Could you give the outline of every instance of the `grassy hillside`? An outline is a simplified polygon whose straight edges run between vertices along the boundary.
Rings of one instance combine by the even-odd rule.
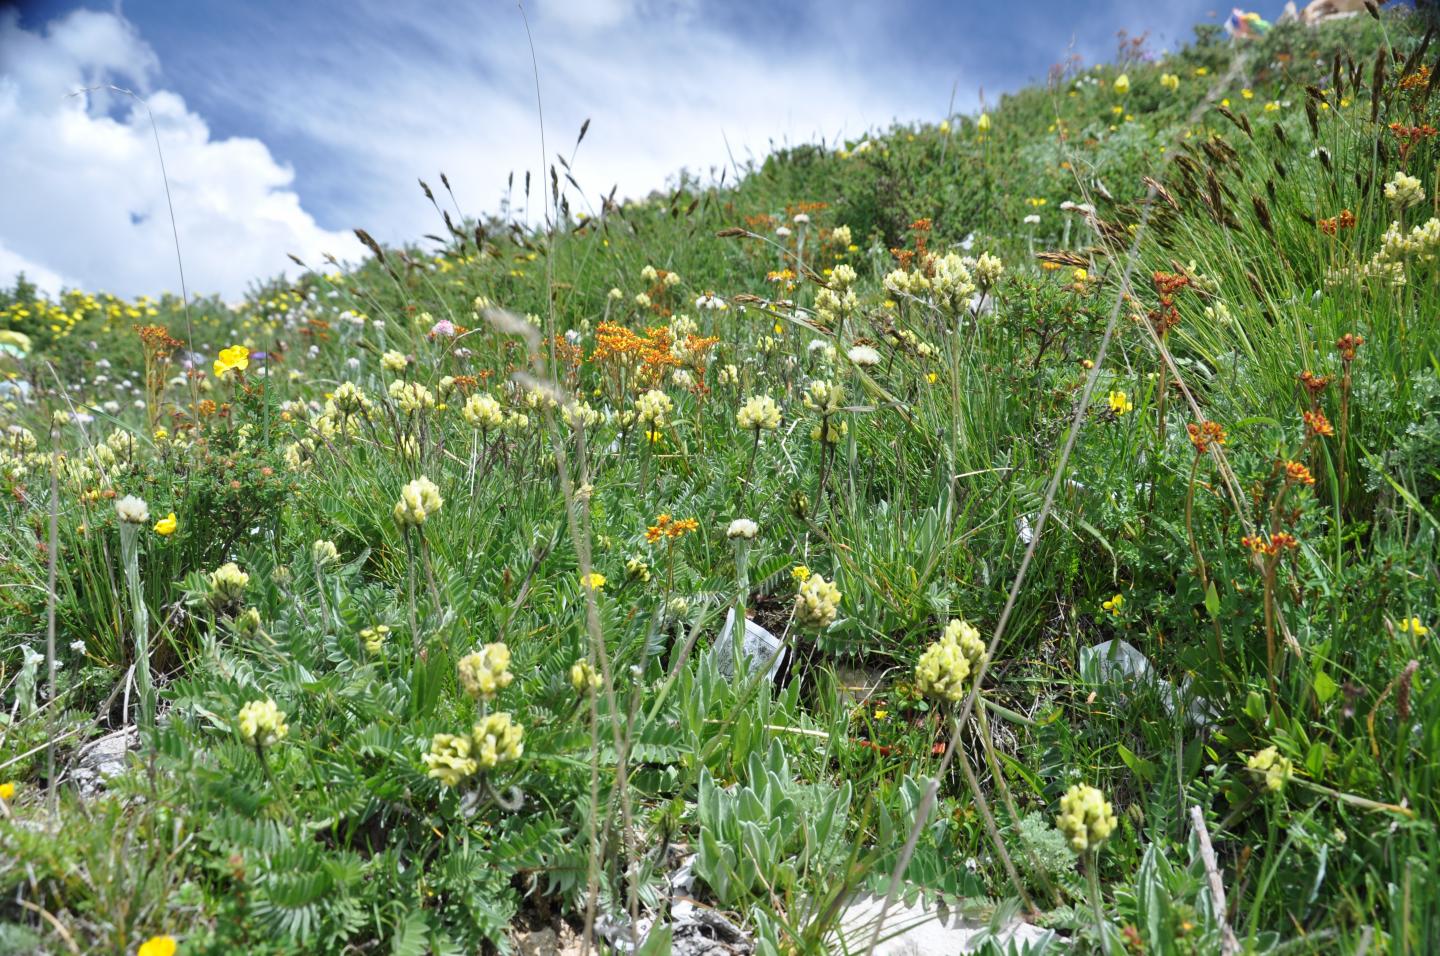
[[[864,952],[869,938],[837,934],[842,903],[860,891],[951,900],[997,925],[1017,916],[1055,931],[1035,952],[1431,952],[1440,947],[1440,701],[1436,565],[1440,510],[1440,355],[1435,54],[1421,23],[1399,11],[1233,45],[1206,33],[1180,54],[1066,71],[980,115],[895,127],[837,149],[808,145],[623,205],[580,193],[565,176],[575,145],[545,183],[514,183],[513,206],[556,209],[554,230],[466,217],[442,180],[422,184],[438,233],[348,270],[317,262],[297,282],[267,282],[238,305],[69,293],[52,302],[22,284],[0,298],[4,374],[0,671],[0,951],[155,953],[245,953],[508,951],[517,927],[553,926],[615,947],[643,917],[666,925],[677,861],[695,853],[693,897],[739,925],[764,954]],[[774,681],[719,636],[734,611],[784,642]],[[643,951],[669,951],[663,927]]]

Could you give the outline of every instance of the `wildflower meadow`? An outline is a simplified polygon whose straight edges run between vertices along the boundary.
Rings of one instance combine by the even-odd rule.
[[[180,293],[131,300],[78,289],[47,297],[21,278],[0,293],[0,953],[596,953],[882,953],[904,918],[943,909],[969,929],[968,951],[991,953],[1440,953],[1440,323],[1440,47],[1421,13],[1389,8],[1312,28],[1295,22],[1234,43],[1205,27],[1178,53],[1067,67],[977,113],[926,118],[842,142],[792,146],[629,201],[583,193],[566,173],[585,160],[581,127],[545,178],[513,183],[542,224],[460,208],[448,172],[423,177],[414,198],[435,211],[435,233],[398,248],[358,230],[364,262],[300,261],[298,279],[263,280],[240,302]]]

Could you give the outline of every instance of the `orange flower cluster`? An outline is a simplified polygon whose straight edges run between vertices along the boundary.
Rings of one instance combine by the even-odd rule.
[[[1353,228],[1356,224],[1356,219],[1352,211],[1347,208],[1341,211],[1339,215],[1335,217],[1321,219],[1317,221],[1318,228],[1327,235],[1336,236],[1340,230]]]
[[[1247,547],[1253,554],[1274,557],[1284,550],[1291,549],[1298,547],[1298,539],[1286,532],[1276,532],[1267,540],[1259,535],[1242,537],[1241,542],[1242,546]]]
[[[1342,361],[1347,363],[1355,361],[1358,350],[1365,342],[1363,337],[1352,334],[1346,334],[1338,339],[1335,344],[1336,349]]]
[[[553,337],[554,352],[557,362],[571,369],[575,369],[579,367],[583,359],[583,350],[579,345],[570,343],[563,335],[558,334]]]
[[[1191,442],[1198,454],[1206,454],[1211,444],[1223,446],[1226,442],[1226,434],[1223,427],[1219,423],[1211,421],[1205,421],[1198,423],[1187,423],[1187,431]]]
[[[1318,410],[1303,412],[1303,419],[1311,434],[1318,437],[1329,437],[1334,435],[1334,428],[1323,412]]]
[[[1286,462],[1284,466],[1286,481],[1306,485],[1315,485],[1315,479],[1308,468],[1302,463],[1291,460]]]
[[[135,330],[145,348],[157,357],[167,356],[171,351],[182,346],[182,342],[173,338],[163,326],[153,324],[142,326],[135,326]]]
[[[1389,124],[1389,129],[1399,143],[1400,158],[1403,165],[1411,148],[1424,139],[1435,136],[1437,132],[1436,128],[1425,124],[1412,126],[1406,126],[1398,122]]]
[[[1179,292],[1190,284],[1190,279],[1187,275],[1157,271],[1152,274],[1152,283],[1159,298],[1159,307],[1150,311],[1148,317],[1156,332],[1163,335],[1180,322],[1180,316],[1174,304],[1174,298]]]
[[[1309,370],[1304,370],[1298,377],[1301,383],[1314,399],[1327,388],[1331,380],[1331,376],[1318,375]]]
[[[657,516],[655,524],[647,528],[646,537],[647,542],[654,543],[664,538],[673,539],[681,538],[686,534],[698,530],[698,520],[691,518],[675,520],[669,513],[663,513]]]
[[[1404,77],[1399,84],[1399,88],[1408,92],[1423,89],[1428,86],[1431,74],[1430,68],[1421,64],[1416,71]]]
[[[668,368],[681,364],[673,354],[671,333],[668,327],[651,327],[642,335],[615,323],[601,322],[596,331],[596,346],[590,360],[597,362],[613,360],[638,366],[643,380],[652,382],[662,378]]]

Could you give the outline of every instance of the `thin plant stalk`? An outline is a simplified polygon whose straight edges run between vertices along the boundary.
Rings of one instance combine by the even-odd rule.
[[[136,662],[136,681],[139,698],[139,725],[147,730],[153,727],[155,703],[150,663],[150,652],[148,638],[148,611],[145,603],[139,565],[139,547],[138,536],[142,526],[136,523],[122,520],[119,524],[122,559],[125,571],[127,589],[131,604]]]

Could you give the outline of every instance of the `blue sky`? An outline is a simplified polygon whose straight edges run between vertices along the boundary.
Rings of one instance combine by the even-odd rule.
[[[64,94],[87,84],[113,82],[145,94],[157,116],[192,287],[236,296],[250,278],[284,270],[288,250],[314,262],[323,250],[347,259],[358,254],[347,231],[361,225],[386,242],[414,239],[438,225],[414,182],[447,171],[466,213],[495,210],[509,170],[540,169],[541,156],[529,46],[514,1],[406,3],[395,0],[206,0],[73,3],[47,0],[0,8],[0,136],[13,145],[0,158],[0,181],[14,186],[15,202],[0,203],[0,275],[23,266],[47,285],[74,284],[132,294],[173,287],[173,254],[148,119],[125,96]],[[548,153],[569,152],[582,119],[593,121],[574,174],[592,200],[618,183],[620,195],[644,195],[683,167],[699,172],[767,153],[771,144],[852,137],[892,121],[939,120],[952,102],[959,113],[1044,76],[1051,65],[1076,54],[1089,64],[1113,57],[1117,30],[1150,33],[1152,50],[1165,51],[1188,38],[1195,23],[1219,21],[1229,9],[1208,0],[795,0],[526,0],[543,89]],[[1278,0],[1257,5],[1268,17],[1278,12]]]

